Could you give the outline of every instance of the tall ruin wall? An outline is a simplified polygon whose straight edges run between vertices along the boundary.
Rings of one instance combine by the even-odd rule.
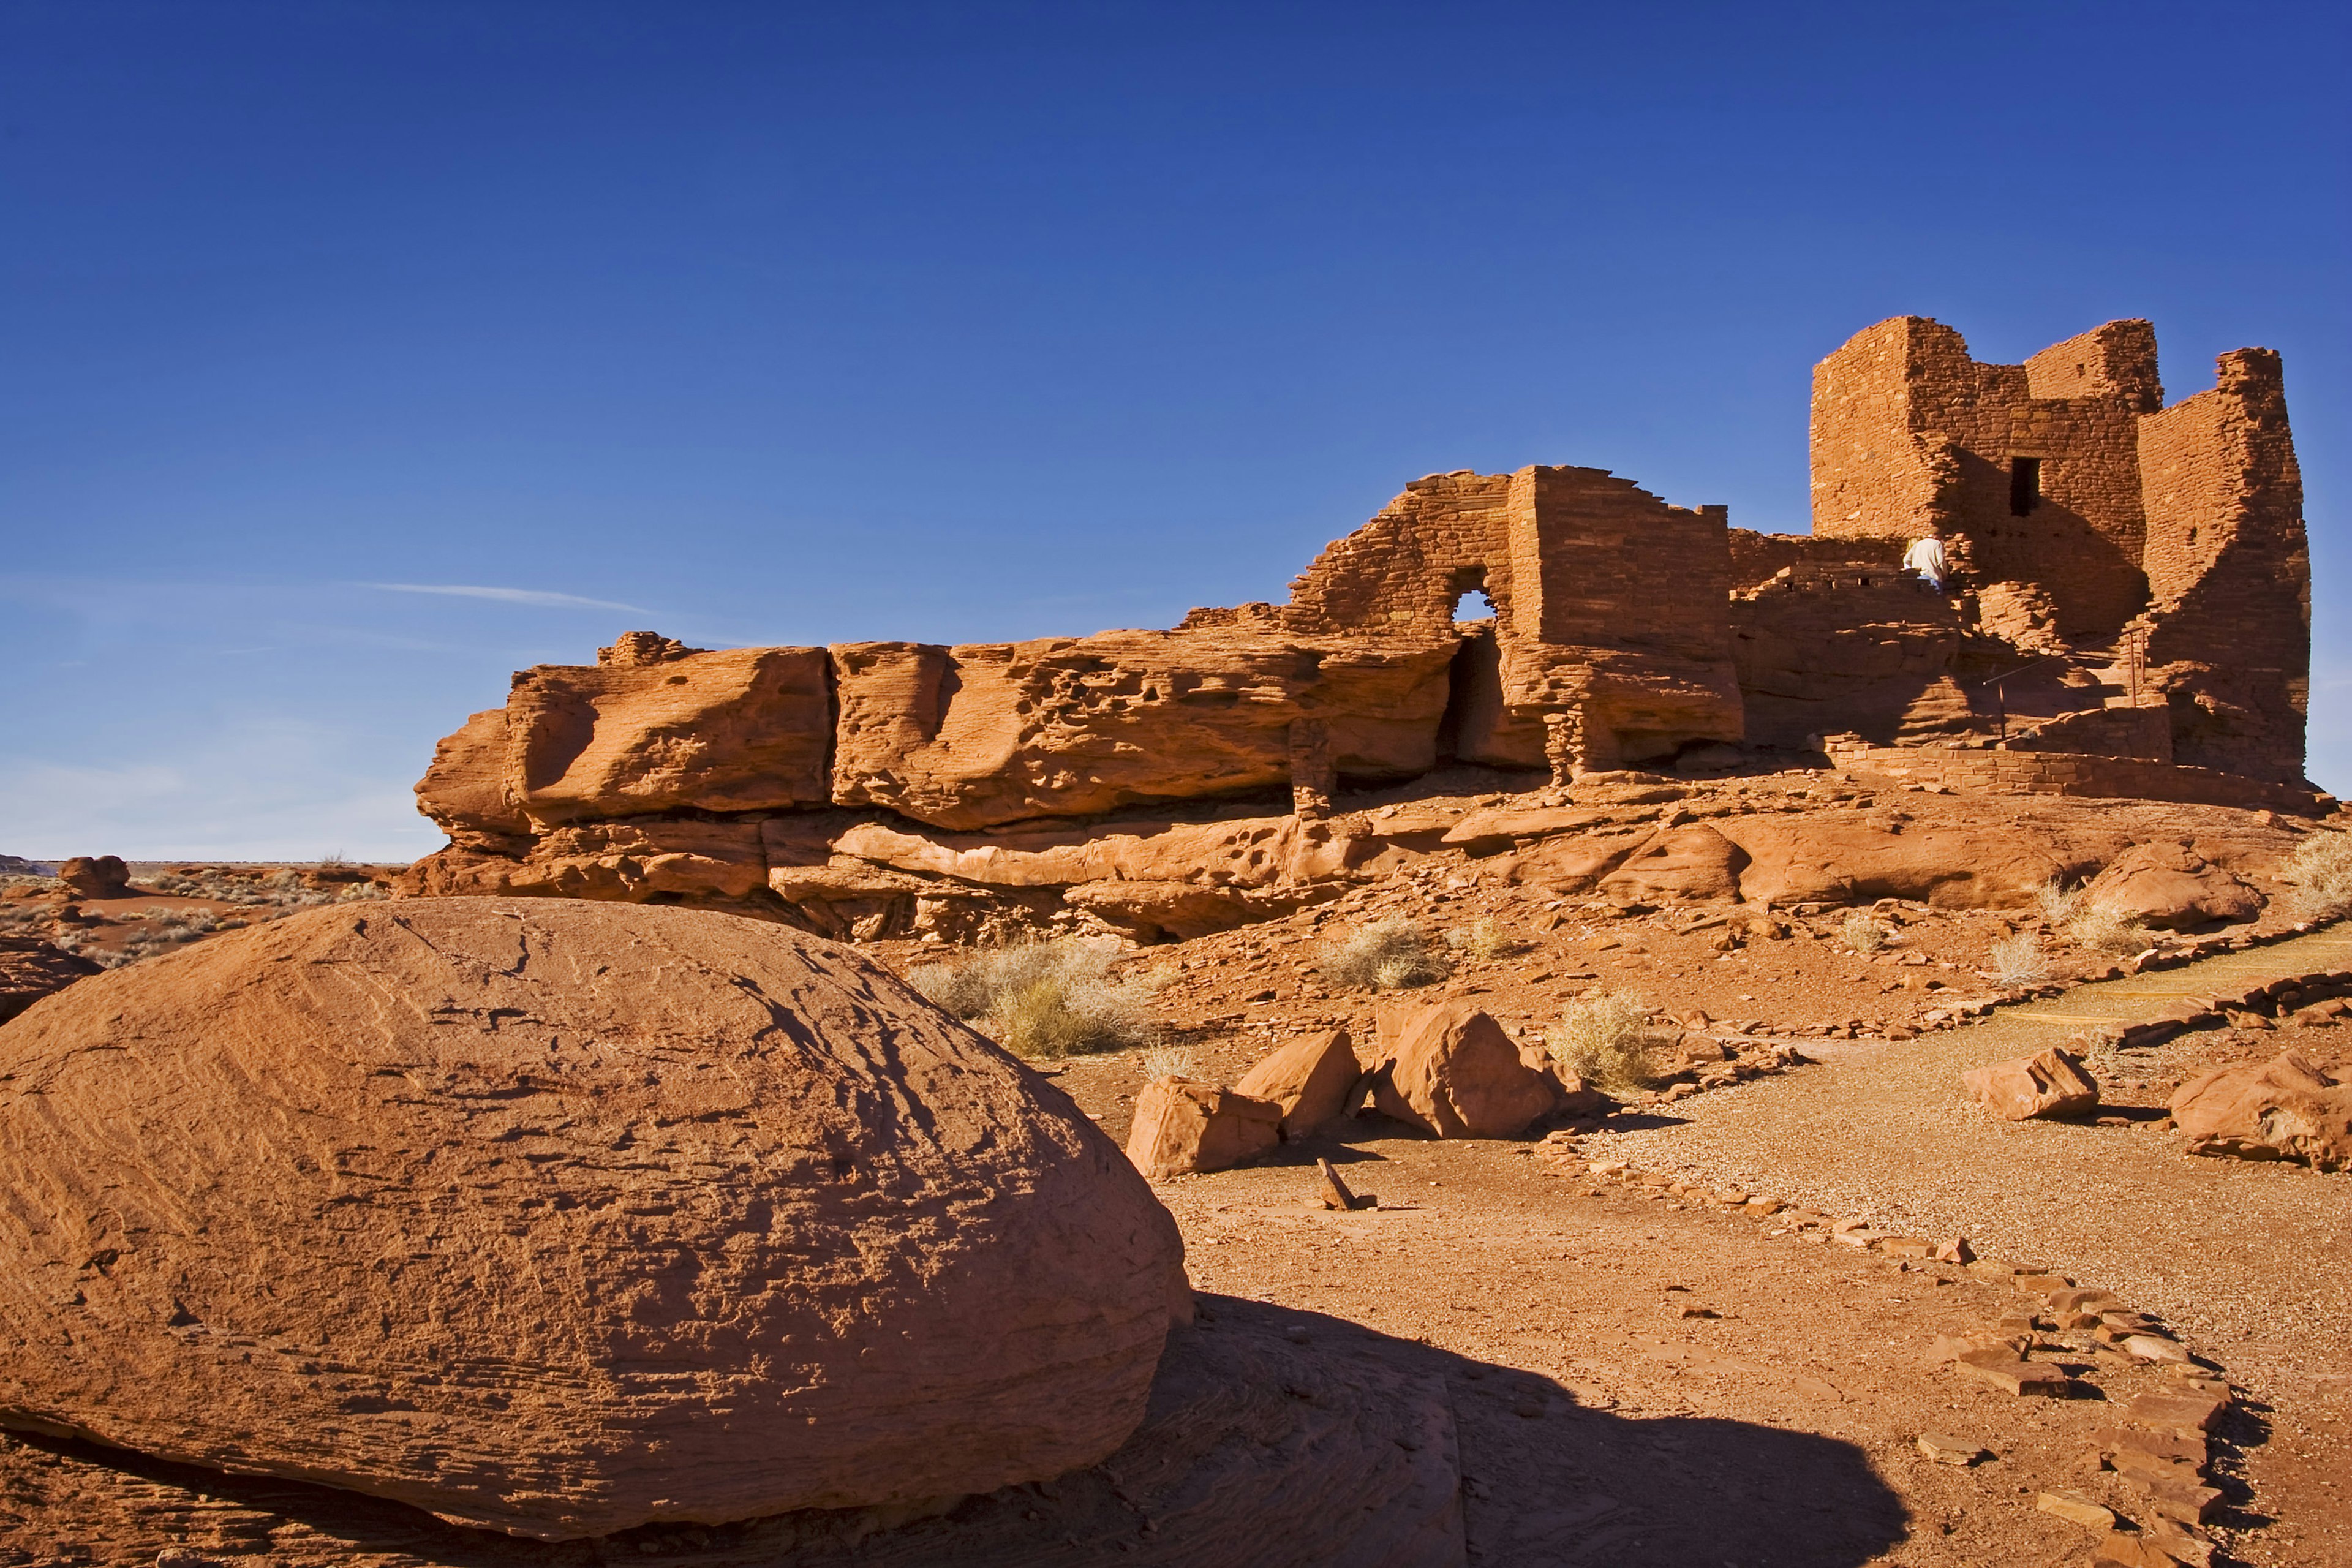
[[[2116,321],[2039,352],[2021,366],[1979,363],[1954,330],[1925,318],[1903,316],[1864,329],[1815,368],[1811,437],[1813,534],[1822,541],[1942,539],[1967,590],[2046,597],[2056,638],[2084,655],[2104,649],[2132,670],[2132,700],[2162,704],[2173,714],[2172,751],[2182,760],[2290,784],[2301,779],[2307,697],[2309,572],[2300,489],[2277,354],[2252,349],[2221,356],[2216,387],[2165,409],[2153,327],[2145,321]]]

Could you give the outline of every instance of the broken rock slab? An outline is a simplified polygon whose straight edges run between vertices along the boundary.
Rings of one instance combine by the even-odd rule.
[[[1442,1138],[1505,1138],[1514,1136],[1556,1107],[1557,1089],[1552,1079],[1523,1060],[1519,1047],[1492,1016],[1470,1005],[1457,1002],[1424,1006],[1396,1016],[1393,1035],[1384,1028],[1385,1069],[1376,1069],[1373,1103],[1381,1113]]]
[[[2056,1047],[2032,1056],[1988,1066],[1963,1073],[1963,1081],[1977,1102],[2006,1120],[2048,1119],[2086,1114],[2095,1109],[2100,1099],[2097,1082],[2074,1057]]]
[[[1061,1091],[857,952],[762,921],[682,909],[560,900],[421,899],[300,913],[82,981],[0,1029],[0,1149],[14,1198],[0,1224],[0,1424],[212,1468],[320,1482],[510,1534],[564,1541],[660,1521],[718,1523],[800,1509],[908,1505],[1056,1475],[1102,1459],[1140,1421],[1173,1307],[1188,1300],[1177,1227],[1109,1140]]]
[[[37,1001],[78,981],[104,972],[100,964],[38,937],[0,935],[0,1023],[14,1018]]]
[[[1348,1030],[1339,1029],[1303,1036],[1284,1045],[1255,1065],[1234,1085],[1236,1093],[1276,1106],[1280,1112],[1280,1134],[1288,1141],[1305,1137],[1340,1116],[1361,1074]]]
[[[2340,1083],[2302,1053],[2291,1050],[2269,1062],[2219,1068],[2190,1080],[2174,1093],[2168,1107],[2190,1153],[2257,1160],[2297,1160],[2325,1171],[2352,1167],[2352,1084]]]
[[[1179,1077],[1164,1077],[1147,1085],[1139,1096],[1126,1152],[1136,1168],[1151,1180],[1227,1169],[1269,1152],[1279,1142],[1282,1111],[1278,1106],[1223,1087]]]

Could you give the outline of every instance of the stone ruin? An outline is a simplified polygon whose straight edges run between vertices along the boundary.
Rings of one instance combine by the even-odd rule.
[[[1418,479],[1366,525],[1328,547],[1277,604],[1192,610],[1176,628],[952,647],[896,641],[702,651],[646,631],[623,635],[592,667],[542,666],[516,674],[509,699],[444,740],[416,793],[452,842],[407,874],[410,893],[537,894],[711,905],[786,920],[834,936],[996,940],[1024,929],[1108,928],[1142,939],[1193,935],[1288,911],[1378,850],[1375,835],[1333,796],[1467,764],[1562,786],[1636,768],[1800,764],[1879,752],[1956,786],[2305,808],[2309,561],[2278,354],[2254,348],[2221,355],[2216,387],[2164,408],[2150,323],[2116,321],[2010,366],[1978,363],[1951,328],[1908,316],[1867,328],[1816,367],[1811,432],[1813,531],[1807,537],[1731,529],[1725,507],[1677,508],[1600,468],[1532,466],[1504,476],[1459,471]],[[1938,538],[1953,568],[1944,594],[1899,566],[1909,542]],[[1456,619],[1472,594],[1484,594],[1492,616]]]

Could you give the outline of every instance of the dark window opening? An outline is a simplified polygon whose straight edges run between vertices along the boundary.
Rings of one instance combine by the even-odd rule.
[[[2042,500],[2042,460],[2037,458],[2012,458],[2011,465],[2010,510],[2011,516],[2026,516],[2035,510]]]

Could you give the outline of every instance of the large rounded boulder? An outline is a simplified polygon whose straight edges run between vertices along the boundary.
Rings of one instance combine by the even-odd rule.
[[[423,900],[313,911],[84,981],[0,1029],[0,1422],[226,1469],[295,1477],[404,1500],[450,1520],[556,1541],[661,1521],[719,1522],[804,1508],[920,1503],[1059,1474],[1106,1457],[1138,1426],[1183,1276],[1178,1231],[1120,1152],[1064,1094],[854,951],[751,919],[687,910],[553,900]]]

